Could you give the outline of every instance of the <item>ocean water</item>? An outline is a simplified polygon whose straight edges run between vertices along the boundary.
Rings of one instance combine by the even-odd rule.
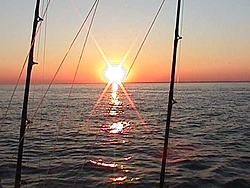
[[[105,85],[75,85],[69,97],[70,85],[53,85],[41,103],[42,98],[47,86],[31,86],[28,118],[33,124],[28,124],[25,138],[22,174],[22,180],[27,184],[22,187],[46,187],[50,188],[63,187],[107,187],[130,188],[159,187],[160,170],[166,120],[169,84],[126,84],[122,87],[110,87],[105,91]],[[165,181],[167,186],[175,188],[203,187],[212,188],[250,188],[250,83],[187,83],[185,84],[176,84],[175,97],[177,103],[173,106]],[[14,86],[0,86],[1,123],[0,128],[0,179],[3,187],[13,187],[14,183],[23,93],[23,86],[19,86],[5,117],[5,113]]]

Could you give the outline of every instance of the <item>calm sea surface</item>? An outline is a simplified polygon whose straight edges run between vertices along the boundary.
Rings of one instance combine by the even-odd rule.
[[[96,187],[149,188],[159,187],[160,170],[166,120],[169,84],[128,84],[121,88],[110,87],[104,91],[105,85],[75,85],[69,98],[70,85],[53,85],[41,104],[41,102],[46,86],[31,86],[28,117],[33,123],[27,125],[25,140],[22,174],[22,179],[26,184],[22,187],[46,187],[50,188],[63,187],[76,187],[91,188]],[[176,84],[175,97],[177,103],[173,106],[165,183],[171,187],[193,188],[197,187],[246,188],[250,188],[250,83],[209,83],[197,84]],[[10,106],[7,116],[4,115],[14,88],[13,86],[0,86],[0,116],[1,120],[0,129],[0,177],[3,188],[14,186],[15,171],[23,93],[23,86],[19,86]]]

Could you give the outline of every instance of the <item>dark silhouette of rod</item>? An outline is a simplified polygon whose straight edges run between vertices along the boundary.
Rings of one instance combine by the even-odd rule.
[[[30,83],[32,67],[34,64],[38,64],[33,61],[34,47],[35,40],[37,27],[39,21],[41,21],[41,19],[39,16],[39,10],[40,0],[37,0],[36,5],[34,17],[33,26],[32,36],[28,62],[27,69],[26,81],[24,97],[22,113],[21,121],[20,134],[18,151],[18,155],[16,171],[15,182],[15,188],[20,188],[22,182],[21,181],[21,175],[22,161],[23,151],[24,137],[26,126],[29,122],[27,118],[27,112],[29,93]]]
[[[173,99],[174,86],[175,80],[175,74],[176,64],[177,54],[178,40],[182,39],[181,38],[179,35],[179,24],[180,14],[181,0],[178,0],[177,8],[176,21],[175,33],[174,44],[173,54],[172,67],[171,78],[169,94],[168,109],[166,127],[165,134],[165,138],[163,151],[162,162],[160,180],[160,188],[164,187],[165,172],[167,153],[168,145],[169,133],[171,117],[172,107],[175,102]]]

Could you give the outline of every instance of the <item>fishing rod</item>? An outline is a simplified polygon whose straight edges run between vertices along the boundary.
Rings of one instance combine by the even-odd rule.
[[[23,154],[24,136],[27,124],[32,123],[28,120],[27,116],[27,112],[29,93],[30,83],[31,77],[32,67],[34,64],[38,64],[33,60],[34,51],[34,48],[36,33],[38,23],[43,20],[39,17],[39,14],[40,0],[37,0],[36,3],[35,14],[34,12],[33,28],[31,41],[31,45],[30,47],[28,63],[27,70],[26,80],[24,97],[23,104],[22,114],[21,119],[20,134],[18,152],[18,156],[16,169],[15,184],[15,188],[20,188],[21,184],[22,184],[21,177],[22,160]]]
[[[169,94],[168,107],[167,119],[165,133],[165,137],[163,151],[162,162],[160,180],[160,188],[164,187],[165,172],[167,153],[168,145],[169,133],[171,117],[172,107],[174,103],[176,103],[173,98],[174,87],[175,79],[175,73],[176,65],[177,53],[178,41],[183,38],[179,36],[179,26],[180,14],[181,0],[178,0],[177,4],[176,23],[175,30],[174,45],[173,54],[172,65],[171,78]]]

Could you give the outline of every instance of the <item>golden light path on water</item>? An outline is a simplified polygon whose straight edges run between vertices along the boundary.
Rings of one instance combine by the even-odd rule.
[[[123,103],[120,99],[119,91],[119,87],[123,88],[123,90],[127,93],[125,89],[122,84],[122,80],[127,73],[120,70],[118,71],[114,71],[118,69],[117,65],[114,69],[107,69],[106,75],[109,80],[109,82],[103,91],[99,99],[98,98],[98,103],[100,102],[107,92],[108,88],[112,87],[110,93],[108,93],[109,97],[107,106],[107,117],[111,117],[112,119],[111,123],[107,124],[102,124],[101,129],[102,132],[107,135],[108,139],[104,142],[102,140],[101,145],[103,147],[106,145],[108,148],[112,145],[117,145],[119,146],[130,142],[129,140],[125,140],[121,135],[124,134],[128,134],[131,129],[130,121],[126,120],[121,120],[119,117],[124,115],[124,109]],[[114,174],[109,176],[109,181],[113,184],[120,184],[131,183],[140,179],[139,177],[129,177],[128,173],[131,170],[127,166],[132,158],[130,155],[126,157],[122,157],[124,158],[118,162],[116,158],[112,159],[111,160],[109,156],[110,161],[107,161],[107,159],[98,158],[89,160],[90,164],[101,168],[110,169],[114,169]],[[126,96],[131,105],[131,106],[135,107],[134,103],[133,103],[128,94]],[[119,73],[123,75],[116,75],[114,74]],[[111,139],[109,137],[113,135]],[[139,114],[139,112],[136,113]],[[111,149],[114,150],[114,148]]]

